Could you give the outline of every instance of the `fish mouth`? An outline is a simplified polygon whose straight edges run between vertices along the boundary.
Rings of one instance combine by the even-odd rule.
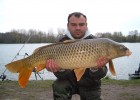
[[[127,50],[126,52],[126,56],[129,56],[133,53],[131,51]]]

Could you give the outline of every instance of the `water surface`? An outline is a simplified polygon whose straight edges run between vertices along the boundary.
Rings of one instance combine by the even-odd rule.
[[[123,44],[129,48],[132,52],[132,55],[128,57],[121,57],[113,60],[117,75],[118,76],[114,77],[110,74],[109,70],[108,72],[108,76],[111,76],[109,77],[121,80],[119,79],[128,79],[128,74],[130,73],[134,73],[135,70],[137,70],[140,62],[140,43],[121,43]],[[25,54],[26,52],[29,55],[31,55],[34,50],[38,47],[45,45],[49,45],[47,44],[41,43],[39,44],[8,44],[0,44],[0,75],[4,72],[5,68],[4,65],[14,60],[16,60],[26,57]],[[54,74],[45,70],[42,70],[39,75],[44,79],[55,79],[57,78],[53,75]],[[5,74],[9,80],[16,80],[18,79],[18,75],[12,73],[7,70],[5,73]],[[35,75],[33,72],[29,80],[35,80]],[[17,55],[16,57],[17,53],[19,53],[18,56]],[[38,79],[40,79],[39,76]],[[108,67],[108,64],[107,65]]]

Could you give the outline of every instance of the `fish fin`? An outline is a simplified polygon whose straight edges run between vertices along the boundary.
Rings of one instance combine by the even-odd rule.
[[[75,40],[66,40],[62,42],[59,43],[63,43],[66,44],[69,43],[73,43],[79,41],[83,41],[81,39],[77,39]]]
[[[37,65],[36,72],[38,72],[42,70],[46,67],[45,64],[40,64],[38,67]]]
[[[11,72],[15,73],[19,73],[19,78],[18,79],[19,85],[23,88],[24,88],[31,74],[34,67],[27,66],[23,66],[26,64],[24,64],[24,60],[22,59],[20,60],[18,60],[10,63],[6,65],[5,65],[7,69]]]
[[[22,87],[20,88],[24,88],[27,83],[32,72],[32,70],[27,70],[27,68],[25,66],[21,71],[19,75],[18,81],[20,86]]]
[[[42,48],[40,47],[36,48],[33,52],[33,54],[37,52]]]
[[[80,80],[84,73],[85,72],[85,68],[76,68],[78,69],[74,69],[74,72],[76,76],[78,82]]]
[[[116,76],[116,74],[114,66],[112,60],[110,60],[109,63],[109,69],[112,75],[115,76]]]
[[[76,41],[74,40],[67,40],[63,41],[63,43],[72,43]]]
[[[4,66],[11,72],[16,73],[20,72],[21,68],[22,70],[23,64],[23,60],[19,60],[12,62]]]

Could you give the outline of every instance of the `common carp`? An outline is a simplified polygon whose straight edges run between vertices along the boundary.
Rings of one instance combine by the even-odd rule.
[[[6,65],[5,65],[9,71],[13,72],[14,73],[19,73],[18,81],[21,87],[24,88],[29,79],[30,76],[35,66],[38,72],[39,71],[44,69],[46,65],[45,64],[47,59],[54,59],[57,64],[63,69],[74,69],[75,74],[77,78],[77,80],[78,82],[84,73],[86,68],[90,68],[93,67],[97,68],[98,64],[97,65],[98,60],[102,57],[106,57],[109,61],[109,66],[110,72],[114,75],[116,74],[113,66],[112,59],[124,56],[128,56],[131,55],[131,51],[128,48],[121,44],[110,39],[104,38],[94,38],[96,39],[77,40],[72,40],[53,44],[40,47],[36,49],[32,55],[26,58],[12,62]]]

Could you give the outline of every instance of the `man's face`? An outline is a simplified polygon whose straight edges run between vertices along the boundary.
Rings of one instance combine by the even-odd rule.
[[[78,18],[74,16],[71,16],[69,20],[69,23],[67,25],[68,29],[73,37],[76,39],[82,39],[80,38],[84,37],[85,33],[87,29],[87,24],[86,19],[82,16],[81,16]]]

